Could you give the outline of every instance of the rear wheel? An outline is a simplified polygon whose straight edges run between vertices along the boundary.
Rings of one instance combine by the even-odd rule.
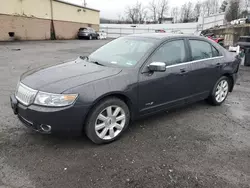
[[[209,102],[213,105],[217,105],[217,106],[222,104],[226,99],[228,95],[229,92],[230,82],[228,78],[229,77],[224,76],[220,78],[215,85],[213,89],[212,93],[208,99]]]
[[[86,123],[85,130],[86,134],[90,140],[97,144],[109,143],[117,139],[124,131],[127,127],[129,123],[130,117],[130,113],[128,107],[124,102],[117,98],[109,98],[102,101],[94,107],[95,108],[91,111]]]

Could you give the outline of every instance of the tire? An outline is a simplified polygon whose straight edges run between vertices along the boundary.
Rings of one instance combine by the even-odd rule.
[[[91,34],[89,37],[89,40],[92,40],[93,38]]]
[[[96,144],[103,144],[112,142],[120,137],[124,131],[125,131],[129,124],[130,118],[130,112],[128,106],[121,100],[117,98],[108,98],[100,102],[91,110],[86,122],[85,127],[85,133],[89,139],[95,143]],[[109,114],[107,113],[111,114],[113,115],[107,115]],[[119,110],[120,107],[120,112]]]
[[[212,90],[211,94],[207,100],[211,105],[218,106],[222,104],[226,99],[228,95],[231,84],[229,78],[225,76],[223,76],[218,80],[214,86],[213,90]]]
[[[100,36],[97,36],[97,40],[100,40]]]

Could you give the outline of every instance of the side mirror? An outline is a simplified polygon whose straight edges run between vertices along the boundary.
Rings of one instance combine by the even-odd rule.
[[[152,62],[149,66],[148,64],[148,69],[153,72],[165,72],[166,70],[166,64],[163,62]]]

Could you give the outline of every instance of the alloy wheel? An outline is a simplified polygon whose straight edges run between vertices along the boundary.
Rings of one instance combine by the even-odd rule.
[[[226,80],[221,80],[217,86],[215,94],[215,98],[218,103],[219,103],[223,102],[226,98],[228,93],[229,87],[228,81]]]
[[[113,139],[119,135],[122,131],[126,123],[126,116],[125,112],[121,107],[117,106],[110,106],[106,108],[97,116],[97,118],[95,122],[95,131],[98,137],[104,140],[109,140]]]

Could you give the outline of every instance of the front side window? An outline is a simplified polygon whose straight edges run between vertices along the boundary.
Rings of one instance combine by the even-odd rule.
[[[184,40],[178,40],[174,41],[168,42],[159,48],[151,58],[151,62],[165,62],[167,66],[181,63],[185,61],[186,55],[185,45]]]
[[[100,62],[102,64],[109,66],[128,67],[132,67],[136,65],[143,56],[147,54],[150,49],[157,43],[157,39],[133,37],[121,37],[105,45],[94,52],[89,56],[90,61],[96,62]]]
[[[190,45],[192,54],[192,59],[195,60],[200,60],[204,59],[211,58],[213,57],[212,46],[208,42],[197,40],[188,40],[190,41]]]

